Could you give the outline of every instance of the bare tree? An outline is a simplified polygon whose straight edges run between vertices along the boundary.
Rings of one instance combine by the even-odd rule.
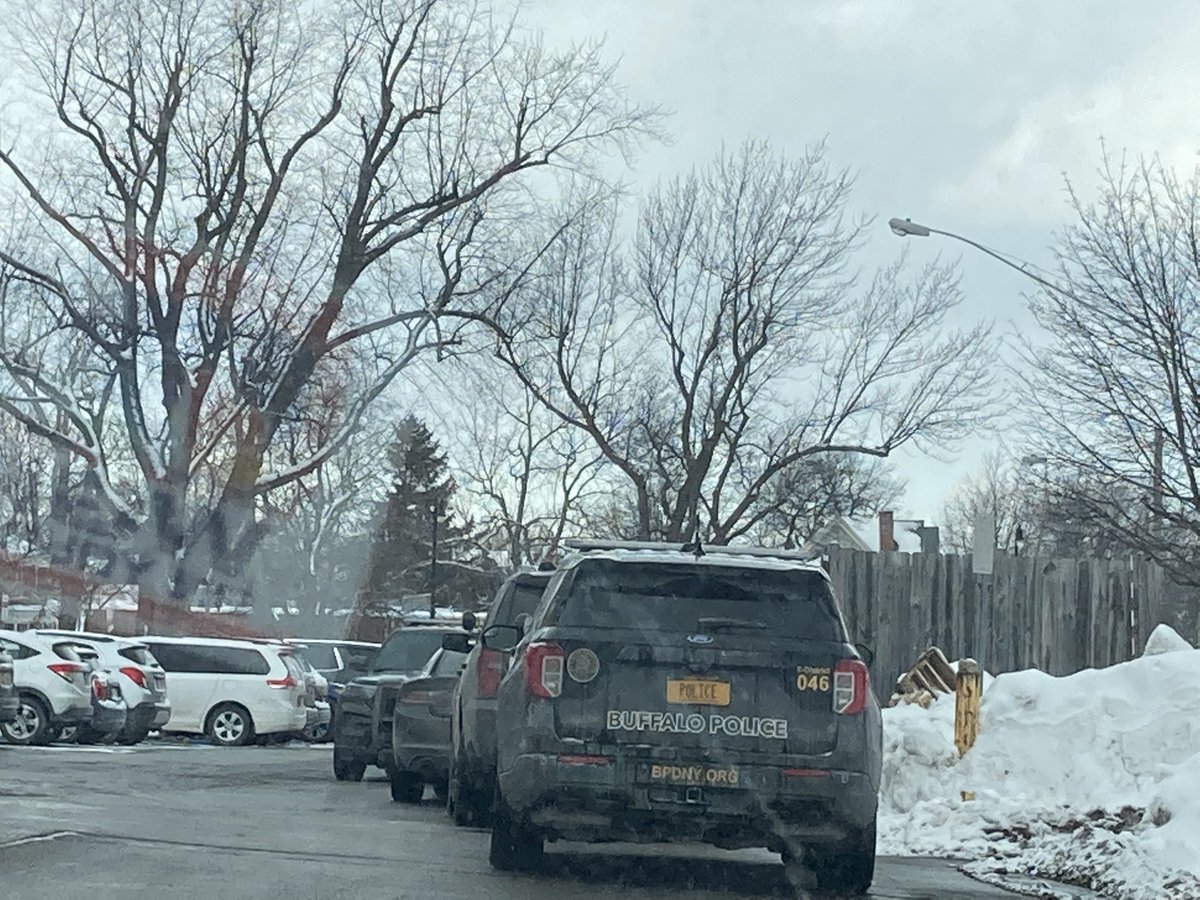
[[[1055,486],[1061,500],[1098,523],[1120,543],[1150,555],[1187,583],[1200,584],[1196,563],[1200,555],[1200,191],[1196,178],[1184,181],[1157,161],[1115,162],[1105,158],[1100,196],[1090,203],[1071,192],[1076,221],[1062,236],[1057,251],[1058,289],[1043,289],[1031,303],[1050,340],[1028,347],[1029,432],[1039,452],[1064,476]]]
[[[683,540],[699,525],[708,539],[722,543],[749,536],[779,509],[771,489],[785,472],[800,473],[805,461],[836,454],[885,458],[905,443],[939,445],[956,440],[986,417],[991,345],[987,326],[956,332],[943,327],[960,296],[953,270],[933,265],[910,278],[902,261],[887,267],[859,291],[850,268],[862,226],[845,215],[852,179],[828,165],[821,145],[793,162],[756,145],[734,153],[723,153],[706,170],[675,180],[646,199],[632,247],[620,246],[612,203],[575,220],[526,286],[526,301],[500,329],[497,353],[543,404],[565,422],[585,432],[630,485],[638,536]]]
[[[478,539],[504,550],[512,567],[535,562],[553,550],[566,537],[581,530],[589,510],[606,494],[610,479],[604,479],[604,459],[588,436],[551,413],[504,370],[474,360],[460,388],[463,400],[457,404],[455,442],[450,449],[452,467],[479,530]]]
[[[371,403],[420,355],[454,340],[441,326],[443,312],[501,300],[530,262],[514,256],[513,229],[542,215],[535,170],[584,168],[595,149],[624,150],[653,123],[655,114],[626,105],[596,47],[551,54],[481,6],[425,0],[342,0],[315,8],[277,2],[212,4],[183,0],[149,6],[105,0],[28,3],[16,35],[18,74],[53,121],[43,135],[18,135],[15,122],[4,122],[0,159],[36,216],[43,252],[0,232],[0,258],[88,356],[107,416],[101,430],[76,390],[45,367],[22,363],[24,349],[5,344],[2,411],[86,464],[117,526],[129,536],[136,577],[150,593],[189,597],[217,565],[243,566],[262,535],[262,497],[318,470],[347,444]],[[319,412],[324,436],[303,459],[290,459],[276,441],[286,421],[304,410]],[[110,461],[132,461],[138,496],[122,496]]]
[[[1023,552],[1029,555],[1038,555],[1040,548],[1042,505],[1043,497],[1010,454],[1004,450],[993,450],[986,453],[981,471],[961,481],[941,511],[942,544],[949,553],[969,554],[973,552],[975,523],[982,517],[989,517],[995,529],[995,549],[1005,553]],[[1018,545],[1018,533],[1024,543],[1023,547]]]

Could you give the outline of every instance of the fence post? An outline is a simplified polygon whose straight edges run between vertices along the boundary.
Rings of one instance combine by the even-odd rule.
[[[974,660],[969,659],[960,661],[957,674],[955,704],[955,744],[960,756],[964,755],[973,745],[977,736],[982,689],[982,677],[979,665]]]

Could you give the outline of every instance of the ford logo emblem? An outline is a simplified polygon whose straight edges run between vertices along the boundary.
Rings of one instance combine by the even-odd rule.
[[[692,644],[703,645],[711,644],[714,639],[712,636],[705,634],[694,634],[688,636],[687,641]]]

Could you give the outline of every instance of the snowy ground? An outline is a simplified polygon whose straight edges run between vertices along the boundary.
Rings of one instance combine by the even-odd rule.
[[[1089,670],[1059,679],[1034,670],[1003,675],[985,683],[979,739],[961,760],[953,746],[954,697],[941,699],[928,709],[903,705],[885,711],[885,747],[879,849],[884,854],[939,855],[975,859],[966,870],[980,876],[1013,873],[1042,876],[1091,888],[1104,896],[1132,900],[1200,898],[1200,654],[1167,627],[1159,626],[1141,658],[1102,670]],[[964,800],[961,792],[975,792],[974,800]]]

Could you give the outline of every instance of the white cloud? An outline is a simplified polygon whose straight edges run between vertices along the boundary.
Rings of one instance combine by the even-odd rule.
[[[1102,139],[1111,154],[1159,155],[1165,163],[1188,175],[1200,161],[1200,137],[1195,128],[1196,99],[1200,94],[1200,60],[1190,37],[1200,32],[1200,8],[1194,8],[1186,22],[1175,22],[1170,34],[1093,84],[1054,86],[1019,110],[1005,137],[986,151],[963,178],[939,188],[937,200],[953,211],[1028,223],[1061,223],[1068,215],[1064,205],[1064,173],[1076,188],[1087,196],[1096,185]]]

